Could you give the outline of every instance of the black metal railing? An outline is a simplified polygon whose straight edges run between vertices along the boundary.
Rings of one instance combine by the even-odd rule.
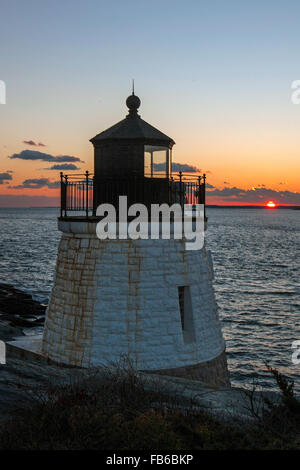
[[[180,203],[183,208],[184,204],[196,205],[195,204],[205,204],[205,193],[206,175],[196,175],[192,173],[179,172],[177,173],[173,173],[170,182],[170,188],[171,198],[170,203]]]
[[[69,211],[78,213],[82,212],[87,218],[93,210],[93,177],[87,170],[85,174],[71,175],[66,175],[61,172],[60,174],[61,192],[61,217],[67,217]]]
[[[178,203],[183,207],[184,204],[205,204],[205,190],[206,174],[198,175],[183,172],[173,173],[171,178],[165,178],[153,177],[146,175],[142,177],[133,176],[120,178],[104,177],[96,179],[87,170],[85,174],[70,175],[60,174],[61,178],[61,218],[67,217],[82,216],[87,218],[96,216],[96,210],[99,204],[104,203],[109,203],[116,206],[120,195],[128,195],[128,205],[135,203],[143,203],[148,207],[154,203],[158,204],[167,203],[169,204]]]

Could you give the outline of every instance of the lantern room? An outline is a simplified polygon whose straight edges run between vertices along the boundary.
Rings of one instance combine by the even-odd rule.
[[[171,173],[172,148],[175,142],[171,138],[143,120],[138,113],[141,102],[134,92],[127,98],[126,103],[129,112],[124,119],[91,139],[94,149],[94,207],[104,202],[114,203],[117,196],[121,194],[127,195],[131,203],[140,202],[146,204],[168,202],[168,190]],[[106,195],[109,190],[110,198]]]
[[[97,208],[100,204],[107,203],[118,206],[119,196],[127,196],[129,205],[136,203],[141,203],[150,208],[151,204],[205,204],[205,175],[200,175],[196,173],[188,174],[182,172],[172,173],[172,149],[175,143],[173,139],[142,119],[138,112],[141,102],[138,96],[133,93],[126,100],[128,112],[125,118],[97,135],[90,140],[94,148],[94,173],[87,172],[83,175],[65,175],[61,172],[61,218],[72,217],[84,213],[86,217],[96,217]]]

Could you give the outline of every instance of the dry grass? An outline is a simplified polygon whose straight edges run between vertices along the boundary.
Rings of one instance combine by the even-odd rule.
[[[100,373],[95,371],[83,380],[76,380],[67,385],[49,387],[35,391],[37,402],[29,409],[20,410],[0,427],[0,449],[58,449],[151,450],[243,449],[300,449],[300,404],[293,394],[293,387],[276,371],[270,369],[278,384],[282,394],[282,403],[275,405],[267,402],[262,416],[257,415],[251,424],[237,425],[223,423],[193,405],[168,395],[158,382],[150,391],[147,385],[147,378],[136,373],[130,364],[122,363]]]

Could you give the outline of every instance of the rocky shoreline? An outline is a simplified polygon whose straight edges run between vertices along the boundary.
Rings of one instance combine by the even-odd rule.
[[[34,391],[48,386],[67,384],[73,381],[81,381],[94,372],[93,370],[54,365],[46,362],[35,360],[22,360],[8,354],[5,364],[0,365],[0,422],[15,409],[31,404],[36,399]],[[148,383],[147,388],[154,390],[159,383],[168,395],[175,396],[184,402],[193,401],[198,406],[221,418],[246,420],[251,419],[247,397],[244,390],[239,388],[212,388],[201,382],[175,377],[150,374],[143,374]],[[33,299],[31,295],[13,287],[8,284],[0,283],[0,340],[7,342],[21,336],[26,336],[24,330],[31,328],[34,335],[34,328],[44,324],[46,306]],[[254,397],[259,409],[262,398],[261,393],[255,392]],[[278,401],[278,394],[274,392],[267,392],[268,399]],[[101,369],[96,372],[101,374]]]
[[[4,341],[10,341],[16,337],[25,336],[24,330],[31,329],[39,326],[43,326],[44,323],[46,306],[33,299],[31,295],[25,292],[15,288],[9,284],[0,283],[0,339]]]

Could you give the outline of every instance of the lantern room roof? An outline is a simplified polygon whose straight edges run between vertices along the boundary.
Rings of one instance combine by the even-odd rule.
[[[172,147],[175,143],[174,140],[151,125],[142,119],[141,118],[137,111],[140,105],[140,99],[133,93],[127,98],[126,103],[129,109],[129,114],[122,120],[111,127],[98,134],[90,140],[93,144],[104,140],[115,140],[119,139],[126,140],[143,140],[145,144],[160,145],[168,147]]]

